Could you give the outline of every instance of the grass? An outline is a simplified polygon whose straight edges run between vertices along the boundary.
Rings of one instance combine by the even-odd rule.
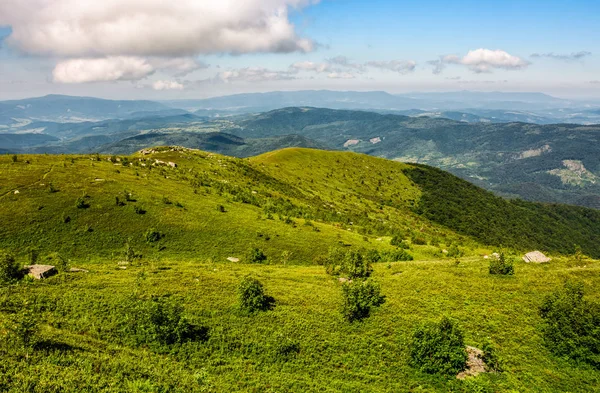
[[[36,351],[26,360],[13,354],[4,354],[0,385],[16,392],[28,385],[27,391],[104,391],[127,390],[131,383],[147,384],[151,391],[259,391],[376,391],[380,392],[419,391],[509,391],[588,392],[600,389],[600,378],[597,371],[553,357],[543,345],[539,330],[540,319],[537,310],[544,297],[569,277],[584,281],[591,299],[600,300],[593,289],[600,285],[600,263],[588,261],[586,267],[578,267],[566,260],[540,265],[517,263],[515,277],[498,277],[487,274],[487,261],[469,257],[456,266],[452,262],[436,260],[375,265],[374,277],[381,283],[386,302],[365,321],[349,324],[341,316],[341,285],[317,266],[266,266],[239,264],[201,263],[195,260],[165,260],[121,269],[105,260],[96,260],[83,265],[91,271],[86,274],[63,274],[40,282],[24,283],[2,289],[2,300],[23,298],[56,306],[41,313],[42,331],[46,346]],[[156,353],[146,349],[121,346],[103,337],[111,322],[113,307],[134,291],[138,296],[165,295],[177,298],[185,308],[188,318],[209,328],[209,341],[187,343],[172,349],[170,353]],[[437,320],[443,314],[457,320],[466,332],[466,344],[481,347],[488,336],[496,344],[506,372],[482,375],[465,382],[422,374],[408,366],[408,339],[419,322]],[[248,274],[258,278],[276,301],[274,310],[248,316],[237,309],[237,284]],[[299,354],[283,359],[276,356],[279,343],[286,340],[298,344]]]
[[[0,247],[15,254],[19,263],[27,264],[28,250],[39,250],[40,260],[56,252],[89,273],[63,273],[45,280],[0,286],[0,391],[19,392],[106,391],[161,392],[231,391],[250,392],[387,392],[420,391],[493,392],[502,391],[587,392],[600,389],[599,372],[551,355],[542,342],[538,309],[544,297],[570,277],[585,282],[590,300],[598,301],[600,263],[591,260],[577,261],[556,254],[551,264],[540,265],[515,262],[515,276],[503,277],[488,275],[488,261],[481,258],[496,248],[455,232],[415,213],[425,194],[405,173],[412,166],[356,154],[299,149],[288,149],[245,160],[194,151],[165,148],[149,156],[114,157],[98,156],[20,156],[16,164],[7,156],[0,156]],[[423,321],[438,321],[443,314],[455,319],[463,327],[467,344],[480,347],[490,338],[496,344],[505,372],[460,381],[420,373],[408,365],[408,345],[413,329]],[[391,236],[398,236],[410,245],[415,261],[375,264],[374,276],[387,300],[362,322],[347,323],[342,314],[342,285],[315,262],[332,248],[392,250]],[[135,346],[122,338],[128,333],[126,304],[133,299],[148,301],[156,297],[168,297],[183,306],[186,318],[195,326],[208,328],[208,339],[160,347]],[[262,282],[266,294],[275,298],[275,308],[249,316],[238,308],[238,284],[249,274]],[[17,348],[9,333],[12,319],[25,308],[38,318],[40,328],[34,348]],[[267,255],[265,263],[249,264],[245,257],[254,246]],[[463,254],[458,262],[443,253],[455,244]],[[125,242],[143,257],[125,261]],[[149,229],[161,233],[159,241],[146,242]],[[177,163],[177,168],[162,164],[152,166],[157,160]],[[79,197],[89,205],[86,209],[76,207]],[[228,257],[239,257],[241,262],[227,262]]]

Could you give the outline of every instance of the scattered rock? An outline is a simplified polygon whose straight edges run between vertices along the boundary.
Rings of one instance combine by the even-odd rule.
[[[350,283],[353,281],[347,278],[341,277],[337,280],[341,283]]]
[[[484,259],[489,259],[489,256],[488,255],[484,255],[483,258]]]
[[[42,279],[47,278],[58,273],[55,266],[47,265],[39,265],[31,265],[25,266],[26,271],[27,269],[27,274],[35,279]]]
[[[466,346],[466,350],[468,354],[467,367],[464,371],[460,372],[457,376],[457,379],[464,379],[469,376],[475,376],[481,373],[486,372],[486,366],[483,360],[483,351],[477,348],[469,346]]]
[[[499,253],[494,253],[493,252],[492,257],[496,259],[500,259],[500,257]]]
[[[19,190],[15,190],[14,193],[16,195],[20,193]]]
[[[227,260],[231,262],[239,262],[240,260],[239,258],[233,257],[228,257]]]
[[[345,147],[354,146],[352,145],[356,145],[361,141],[357,139],[350,139],[346,141],[343,146]]]
[[[128,268],[125,266],[119,266],[119,269],[125,270]]]
[[[537,263],[543,263],[550,262],[551,258],[548,257],[539,251],[534,251],[528,253],[523,256],[523,260],[528,263],[530,262]]]

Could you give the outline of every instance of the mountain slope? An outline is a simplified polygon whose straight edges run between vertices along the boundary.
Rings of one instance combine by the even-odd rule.
[[[358,154],[292,148],[269,153],[248,160],[231,158],[180,148],[165,148],[144,156],[120,157],[115,163],[98,156],[21,156],[15,164],[6,155],[1,158],[0,184],[1,210],[0,247],[22,251],[30,247],[74,255],[109,255],[122,249],[124,240],[131,237],[134,245],[154,255],[160,251],[144,242],[144,235],[151,227],[167,235],[162,242],[167,254],[200,255],[222,258],[243,255],[250,244],[261,244],[273,258],[284,250],[293,251],[296,263],[309,263],[340,241],[363,247],[384,249],[390,245],[373,241],[376,237],[398,235],[408,240],[418,238],[435,246],[415,246],[417,255],[433,255],[442,251],[434,245],[458,242],[477,248],[476,238],[482,244],[513,247],[523,251],[536,248],[552,252],[571,253],[576,243],[589,255],[600,256],[600,247],[595,240],[600,236],[600,212],[581,208],[507,202],[434,168],[418,167]],[[433,179],[453,194],[453,198],[440,198],[431,185]],[[307,220],[315,223],[322,232],[316,232]],[[136,201],[126,201],[129,192]],[[425,175],[415,176],[416,169]],[[502,220],[493,226],[491,220]],[[178,164],[173,169],[167,162]]]

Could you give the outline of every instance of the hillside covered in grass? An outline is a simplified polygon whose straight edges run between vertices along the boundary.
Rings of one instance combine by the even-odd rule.
[[[238,159],[181,148],[160,148],[147,155],[121,156],[7,156],[0,157],[1,238],[0,247],[24,254],[27,249],[64,253],[73,257],[118,256],[127,240],[147,255],[183,255],[221,260],[228,257],[240,257],[252,244],[264,249],[275,261],[283,251],[291,251],[295,263],[310,264],[334,244],[345,244],[369,248],[385,248],[390,237],[397,236],[417,246],[416,254],[426,253],[430,256],[457,241],[474,250],[480,245],[491,247],[509,247],[522,251],[537,248],[547,252],[570,254],[578,244],[587,255],[600,256],[598,244],[600,213],[591,209],[505,201],[444,172],[426,166],[413,166],[353,153],[333,152],[305,149],[285,149],[249,159]],[[150,230],[161,234],[156,242],[147,242],[145,236]]]
[[[562,358],[545,345],[540,312],[546,298],[569,279],[585,284],[586,298],[598,302],[599,263],[585,256],[598,257],[598,212],[590,209],[506,201],[449,174],[424,165],[410,165],[355,153],[290,148],[243,160],[179,147],[160,147],[125,156],[85,155],[2,155],[0,163],[0,267],[44,263],[59,265],[61,272],[40,282],[28,279],[0,281],[0,391],[262,392],[402,392],[593,391],[600,388],[600,379],[593,363]],[[412,332],[424,323],[436,322],[446,315],[460,327],[465,344],[485,349],[491,344],[501,365],[496,371],[465,379],[420,371],[411,361]],[[343,271],[348,260],[366,268],[366,283],[381,292],[377,305],[355,320],[347,318],[345,294],[352,284],[361,288],[361,273]],[[269,307],[249,314],[240,307],[240,286],[249,275],[259,282],[270,300]],[[503,250],[513,275],[490,275],[485,254]],[[519,257],[535,247],[553,256],[551,264],[525,264]],[[68,267],[86,269],[70,273]]]

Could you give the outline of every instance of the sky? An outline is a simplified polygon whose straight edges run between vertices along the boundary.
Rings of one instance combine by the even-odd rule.
[[[283,90],[325,89],[366,91],[383,90],[392,93],[469,90],[478,91],[535,91],[573,99],[600,99],[600,0],[453,0],[404,1],[400,0],[183,0],[1,0],[0,5],[0,100],[55,94],[83,95],[117,99],[163,99],[200,98],[238,93]]]

